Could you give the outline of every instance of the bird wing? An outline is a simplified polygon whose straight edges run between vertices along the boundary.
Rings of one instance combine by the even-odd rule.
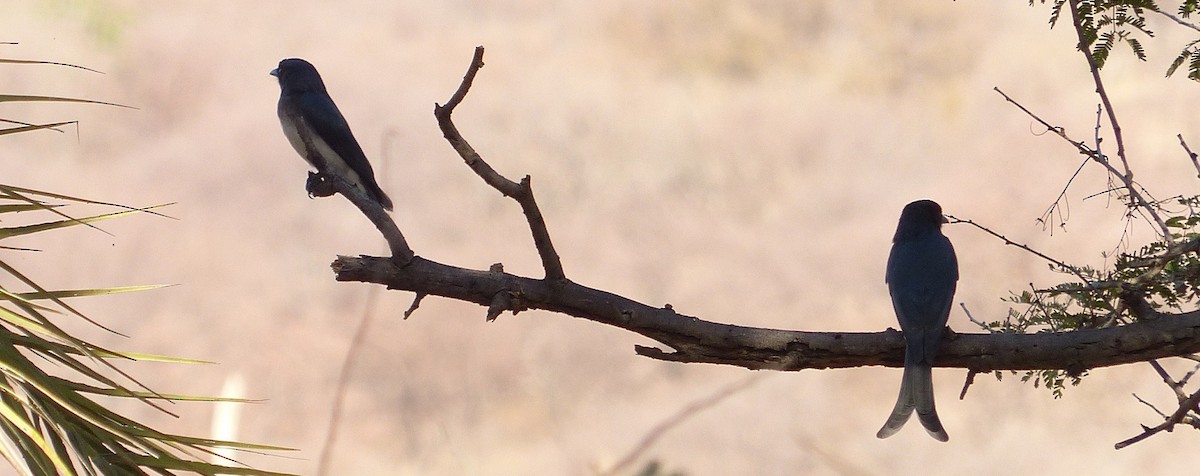
[[[888,261],[887,280],[895,311],[909,345],[916,344],[922,351],[905,357],[917,359],[927,364],[932,363],[942,331],[946,324],[952,306],[958,274],[956,258],[950,241],[940,234],[932,234],[913,240],[896,242]]]
[[[358,178],[371,183],[375,182],[372,169],[359,144],[353,135],[346,121],[331,98],[327,94],[311,93],[298,94],[294,99],[299,113],[309,127],[333,152],[337,154],[358,177],[346,177],[351,180]]]

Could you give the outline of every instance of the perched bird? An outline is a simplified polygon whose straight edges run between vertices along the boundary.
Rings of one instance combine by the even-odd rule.
[[[943,442],[949,439],[938,417],[935,406],[932,382],[932,366],[950,311],[958,277],[957,259],[952,244],[941,232],[941,225],[946,222],[939,204],[930,200],[920,200],[907,204],[901,214],[886,268],[886,279],[894,308],[905,339],[905,359],[903,376],[897,401],[891,415],[877,434],[877,438],[886,438],[896,433],[908,420],[915,409],[921,423],[930,435]]]
[[[393,210],[393,204],[376,182],[372,168],[346,121],[327,91],[322,79],[313,65],[302,59],[291,58],[282,60],[270,74],[277,77],[281,90],[277,111],[284,133],[295,150],[321,174],[335,174],[363,191],[387,210]]]

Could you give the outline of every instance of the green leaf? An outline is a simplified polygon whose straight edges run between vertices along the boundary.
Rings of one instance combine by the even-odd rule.
[[[164,205],[158,205],[144,209],[127,210],[81,218],[69,218],[64,220],[21,226],[0,228],[0,239],[4,239],[56,229],[86,224],[104,220],[126,216],[132,214],[163,207]]]
[[[104,105],[112,106],[130,109],[138,109],[134,107],[120,104],[101,101],[73,98],[49,96],[27,95],[22,95],[0,94],[0,102],[57,102],[80,103]]]
[[[1187,59],[1190,55],[1189,50],[1185,49],[1173,60],[1167,71],[1165,76],[1169,77],[1173,75],[1179,66],[1181,66]]]
[[[167,287],[171,285],[143,285],[139,286],[132,286],[104,288],[73,290],[64,290],[24,293],[17,293],[13,295],[28,300],[55,299],[91,296],[151,290]],[[8,299],[7,295],[0,294],[0,300]]]
[[[77,123],[77,121],[69,121],[63,122],[45,124],[29,125],[20,127],[16,127],[4,129],[0,129],[0,135],[3,135],[19,133],[45,129],[53,129],[60,126]]]
[[[61,66],[79,69],[99,74],[103,74],[102,72],[94,69],[72,64],[56,62],[33,60],[28,60],[6,59],[0,58],[0,64],[20,64],[43,65],[50,65]]]
[[[1132,50],[1137,58],[1142,61],[1147,61],[1147,56],[1143,47],[1137,39],[1133,38],[1126,38],[1125,40]]]

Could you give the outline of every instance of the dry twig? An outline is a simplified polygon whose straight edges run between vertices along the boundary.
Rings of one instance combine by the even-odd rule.
[[[752,374],[737,381],[709,395],[688,404],[672,415],[651,428],[629,452],[610,468],[600,474],[606,476],[622,474],[622,471],[635,462],[660,438],[667,432],[683,423],[693,416],[705,410],[714,406],[727,398],[751,387],[762,378],[765,374]]]

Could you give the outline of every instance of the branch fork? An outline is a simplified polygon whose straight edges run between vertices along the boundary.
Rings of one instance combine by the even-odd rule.
[[[540,280],[507,273],[499,263],[486,270],[468,269],[432,261],[413,254],[392,219],[379,206],[341,180],[332,180],[333,188],[356,204],[386,237],[394,257],[338,256],[331,266],[338,281],[372,283],[417,294],[406,316],[428,295],[475,303],[486,308],[486,320],[493,320],[505,311],[517,312],[534,309],[581,318],[625,329],[656,341],[660,346],[635,345],[636,354],[665,361],[730,365],[744,368],[789,371],[874,366],[903,367],[904,342],[901,332],[891,329],[880,332],[811,332],[749,327],[708,321],[677,312],[671,305],[652,306],[609,292],[580,285],[568,279],[537,204],[529,175],[517,183],[497,173],[463,137],[452,121],[452,112],[464,99],[483,63],[483,48],[478,46],[461,84],[446,104],[433,107],[442,134],[468,167],[488,185],[517,202],[525,216],[545,274]],[[965,334],[949,334],[943,343],[935,366],[967,369],[972,374],[1002,370],[1060,369],[1072,372],[1200,352],[1200,310],[1143,320],[1122,326],[1069,332]],[[1071,141],[1084,152],[1087,146]],[[1058,130],[1044,122],[1048,130]]]

